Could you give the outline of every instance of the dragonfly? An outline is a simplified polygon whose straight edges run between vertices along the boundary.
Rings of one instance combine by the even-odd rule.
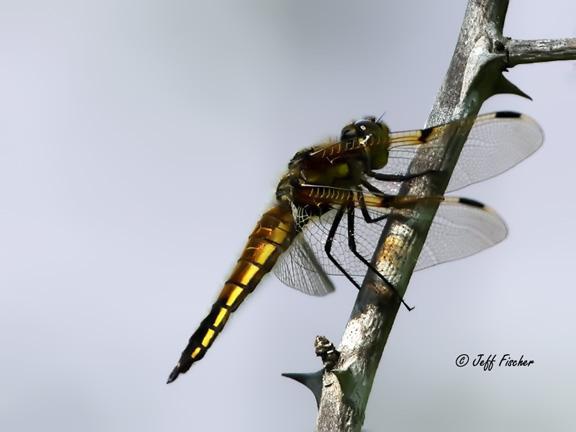
[[[466,119],[424,129],[399,132],[391,132],[385,123],[373,117],[367,117],[344,126],[339,138],[297,152],[288,165],[288,169],[277,186],[275,204],[263,214],[250,235],[241,255],[208,314],[190,338],[167,382],[171,383],[203,357],[221,332],[231,315],[269,272],[273,272],[284,284],[310,295],[323,296],[335,290],[330,276],[345,276],[357,289],[369,269],[394,290],[394,284],[370,262],[390,214],[408,221],[418,217],[418,207],[435,206],[437,210],[414,270],[418,270],[471,255],[501,242],[507,235],[506,225],[498,214],[483,204],[474,200],[449,196],[411,196],[398,194],[401,183],[417,177],[441,175],[441,170],[413,170],[415,157],[436,158],[446,149],[445,135],[465,123]],[[497,175],[516,165],[536,151],[543,143],[543,131],[530,116],[514,112],[502,111],[476,117],[446,190],[450,192]]]

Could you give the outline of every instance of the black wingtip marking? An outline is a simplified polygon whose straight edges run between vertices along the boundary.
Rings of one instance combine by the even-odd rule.
[[[495,118],[519,118],[523,115],[522,114],[517,112],[511,111],[500,111],[495,113]]]
[[[485,205],[482,203],[472,199],[466,198],[459,198],[459,201],[460,203],[475,207],[480,208],[485,208]]]

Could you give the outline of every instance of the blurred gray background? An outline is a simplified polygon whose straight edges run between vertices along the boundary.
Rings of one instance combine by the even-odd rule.
[[[271,275],[238,311],[204,360],[169,387],[164,382],[192,331],[207,312],[260,214],[271,202],[276,182],[294,151],[337,134],[344,123],[363,115],[382,115],[394,131],[423,126],[449,62],[464,11],[465,1],[320,1],[24,0],[0,2],[0,429],[4,431],[312,431],[316,410],[311,393],[279,373],[320,369],[312,348],[317,333],[339,341],[356,296],[355,289],[342,280],[336,293],[323,299],[308,297],[284,286]],[[516,67],[507,76],[535,100],[504,96],[492,99],[482,110],[520,110],[539,120],[547,137],[542,151],[505,175],[458,192],[494,206],[510,225],[510,236],[503,244],[468,259],[414,274],[406,299],[416,310],[399,313],[374,385],[364,428],[369,431],[575,431],[575,314],[573,196],[575,148],[576,63],[572,62]],[[511,1],[505,34],[518,38],[573,37],[576,31],[576,5],[573,0]],[[459,353],[510,354],[536,360],[531,368],[504,369],[456,368],[454,360]]]

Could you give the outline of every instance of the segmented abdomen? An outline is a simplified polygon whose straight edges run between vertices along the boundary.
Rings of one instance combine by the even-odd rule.
[[[185,373],[194,363],[202,358],[217,336],[222,330],[231,313],[235,311],[249,293],[254,290],[264,275],[271,270],[281,253],[285,251],[290,244],[295,234],[294,227],[294,222],[291,209],[288,205],[278,204],[264,214],[251,234],[242,254],[209,313],[192,336],[178,363],[170,375],[168,382],[174,381],[180,373]]]

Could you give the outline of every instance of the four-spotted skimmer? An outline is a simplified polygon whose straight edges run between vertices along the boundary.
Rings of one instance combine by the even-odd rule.
[[[173,381],[203,357],[234,311],[256,287],[264,275],[272,270],[283,283],[311,295],[325,295],[335,288],[327,275],[345,275],[357,288],[369,268],[392,287],[390,281],[373,266],[370,261],[390,213],[408,220],[417,216],[415,206],[429,205],[439,207],[416,265],[416,270],[474,254],[503,240],[507,233],[505,223],[497,214],[482,204],[469,199],[439,196],[415,196],[397,195],[400,183],[416,177],[442,175],[438,170],[413,171],[411,164],[415,156],[437,158],[446,148],[444,137],[448,129],[459,126],[464,120],[421,130],[391,133],[385,124],[373,118],[367,118],[344,126],[339,140],[299,151],[291,161],[277,188],[275,205],[263,215],[250,236],[242,254],[209,313],[192,336],[168,380]],[[497,175],[517,164],[537,150],[543,142],[543,133],[535,121],[524,115],[511,112],[499,112],[477,116],[447,188],[449,192]]]

